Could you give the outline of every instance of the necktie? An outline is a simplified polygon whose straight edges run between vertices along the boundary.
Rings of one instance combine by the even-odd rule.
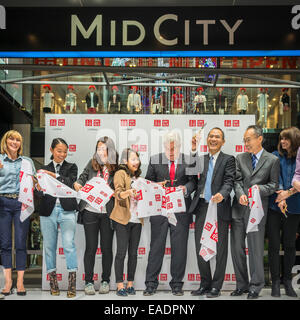
[[[253,171],[255,169],[256,165],[256,160],[257,158],[255,154],[251,154],[252,165]]]
[[[62,165],[58,164],[56,166],[56,172],[58,175],[61,167],[61,166]]]
[[[209,202],[211,198],[212,194],[211,193],[211,186],[213,170],[213,160],[214,160],[213,156],[211,157],[210,158],[209,163],[208,170],[206,178],[205,187],[205,192],[204,197],[207,202]]]
[[[171,161],[170,171],[169,175],[170,175],[171,184],[173,187],[173,182],[175,178],[175,165],[174,161]]]

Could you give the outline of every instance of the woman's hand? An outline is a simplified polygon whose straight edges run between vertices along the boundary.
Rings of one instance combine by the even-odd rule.
[[[77,192],[80,191],[83,186],[80,184],[76,182],[73,184],[73,186],[76,192],[77,190]]]
[[[275,192],[278,194],[276,199],[275,202],[277,203],[282,201],[288,198],[289,196],[289,194],[287,190],[279,190]]]

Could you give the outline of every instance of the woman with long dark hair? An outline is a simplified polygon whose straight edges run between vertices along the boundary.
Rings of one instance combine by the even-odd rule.
[[[291,271],[295,260],[295,248],[296,234],[300,220],[300,193],[292,194],[290,190],[292,187],[292,181],[296,165],[296,156],[300,143],[300,130],[294,126],[281,131],[277,148],[278,150],[273,152],[280,160],[279,190],[270,197],[266,229],[269,241],[268,255],[272,281],[272,290],[271,295],[275,297],[280,297],[280,257],[279,253],[280,249],[281,235],[282,234],[284,255],[283,260],[283,285],[288,296],[298,297],[291,284],[292,275]],[[287,204],[287,211],[285,216],[280,210]],[[276,201],[279,197],[288,199],[282,201],[279,206]]]
[[[109,217],[114,205],[114,197],[112,197],[100,213],[85,201],[80,201],[79,208],[78,222],[84,225],[86,245],[84,256],[85,284],[85,293],[88,295],[95,295],[94,282],[94,272],[95,258],[98,245],[99,233],[100,231],[100,243],[102,254],[102,278],[100,286],[99,293],[104,294],[109,292],[109,287],[113,255],[112,251],[113,231]],[[111,138],[104,136],[97,141],[94,156],[88,163],[74,185],[75,190],[78,191],[91,179],[98,176],[104,178],[113,190],[114,188],[113,181],[114,175],[118,167],[118,154],[116,150],[114,142]]]

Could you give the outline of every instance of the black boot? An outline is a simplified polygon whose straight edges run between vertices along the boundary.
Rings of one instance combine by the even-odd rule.
[[[76,296],[76,272],[69,272],[68,281],[68,287],[67,296],[68,298],[72,298]]]
[[[280,280],[275,280],[273,281],[272,282],[272,287],[271,296],[275,297],[279,297],[281,296],[280,291]]]
[[[284,278],[283,283],[286,293],[286,295],[292,297],[297,297],[297,295],[292,286],[291,280],[287,280],[285,279]]]

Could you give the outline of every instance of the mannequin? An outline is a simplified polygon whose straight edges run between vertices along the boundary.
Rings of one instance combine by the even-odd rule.
[[[248,101],[249,101],[248,97],[246,93],[246,89],[244,88],[240,88],[240,93],[237,97],[236,105],[237,107],[237,112],[240,114],[246,114],[246,113],[248,109]]]
[[[128,112],[133,113],[138,113],[140,112],[142,107],[141,98],[140,94],[137,93],[137,89],[136,85],[131,87],[132,93],[128,94],[127,105]]]
[[[114,113],[112,114],[119,113],[120,113],[121,107],[121,99],[119,94],[118,93],[119,90],[117,86],[113,86],[112,89],[112,93],[109,98],[108,107],[108,113]]]
[[[88,114],[94,114],[98,111],[99,103],[99,96],[95,93],[96,89],[94,85],[90,85],[89,87],[89,91],[86,96],[86,109]]]
[[[260,88],[260,92],[257,97],[257,105],[259,112],[259,124],[264,128],[268,127],[267,126],[267,117],[269,101],[268,100],[269,96],[267,93],[268,89],[266,88]]]
[[[30,227],[30,250],[41,250],[42,248],[42,239],[40,227],[40,223],[38,218],[36,217],[35,217],[31,220]],[[30,257],[30,267],[33,268],[39,267],[37,262],[38,255],[36,254],[31,254]]]
[[[42,109],[44,113],[50,113],[53,111],[54,107],[54,94],[50,91],[52,90],[50,85],[46,84],[47,85],[43,85],[44,92],[41,97],[41,103]]]
[[[65,107],[66,113],[75,113],[76,111],[77,101],[77,97],[75,93],[74,92],[74,88],[72,85],[68,85],[68,93],[66,94],[65,101]]]
[[[171,103],[171,112],[175,114],[180,114],[184,113],[185,108],[184,103],[184,98],[183,94],[180,93],[181,89],[181,87],[175,87],[175,92],[172,96]]]
[[[282,115],[282,121],[281,128],[287,128],[291,126],[290,106],[290,97],[288,94],[288,88],[283,88],[282,90],[282,94],[279,99],[279,114]]]
[[[157,87],[156,86],[154,95],[152,95],[151,108],[151,114],[160,114],[162,113],[163,105],[162,92],[160,87]]]
[[[216,88],[218,92],[215,97],[214,100],[213,105],[214,109],[214,113],[220,114],[224,114],[227,110],[227,98],[223,93],[224,88],[220,87],[219,87],[217,88]]]
[[[196,89],[197,93],[195,96],[194,100],[193,102],[195,106],[194,110],[194,114],[202,114],[206,112],[206,100],[207,102],[206,96],[202,94],[204,89],[201,87],[200,87]]]

